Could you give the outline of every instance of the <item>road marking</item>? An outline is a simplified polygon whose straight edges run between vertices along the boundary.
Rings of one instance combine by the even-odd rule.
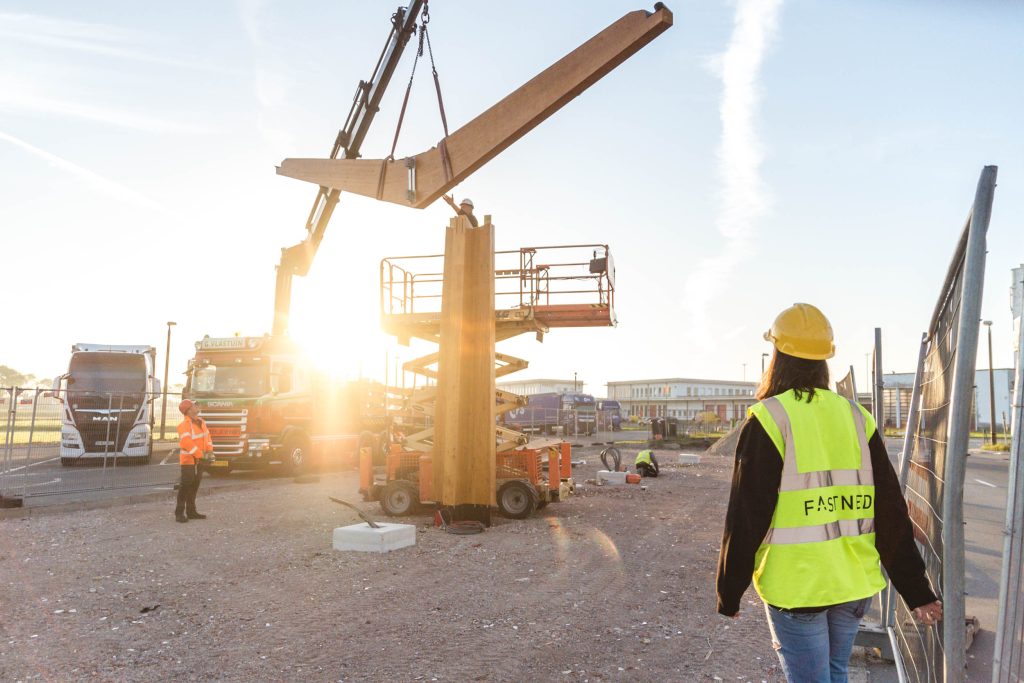
[[[168,460],[174,455],[178,455],[176,449],[172,449],[159,464],[162,465],[166,465]]]
[[[974,479],[974,481],[983,485],[994,488],[999,488],[995,485],[979,479]]]
[[[32,487],[45,486],[56,483],[59,483],[61,480],[61,478],[56,478],[47,482],[32,484],[24,484],[22,488],[28,488]]]
[[[34,466],[39,465],[59,459],[59,456],[52,458],[34,463],[31,463],[27,465],[21,466],[7,470],[8,473],[14,472]]]

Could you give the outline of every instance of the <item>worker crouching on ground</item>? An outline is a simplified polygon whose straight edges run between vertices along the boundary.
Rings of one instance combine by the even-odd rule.
[[[907,508],[883,441],[870,414],[862,406],[828,390],[829,376],[826,360],[834,355],[832,328],[820,310],[808,304],[796,304],[779,315],[765,337],[776,349],[756,395],[761,401],[750,408],[739,439],[717,575],[718,613],[737,618],[742,595],[752,580],[765,605],[769,628],[787,680],[808,683],[846,681],[850,654],[859,624],[872,597],[886,585],[879,564],[883,565],[899,594],[924,624],[935,625],[942,617],[942,606],[931,589],[914,538]]]
[[[634,465],[637,473],[644,477],[658,477],[660,471],[654,450],[649,449],[642,450],[637,454]]]
[[[200,417],[198,405],[187,399],[180,403],[179,409],[185,417],[177,428],[179,439],[179,460],[181,477],[178,490],[175,517],[176,521],[183,523],[193,519],[206,519],[206,515],[201,514],[197,511],[195,502],[202,475],[204,462],[213,459],[213,443],[206,422]]]
[[[467,217],[473,227],[479,227],[477,219],[474,214],[474,205],[471,199],[465,197],[458,206],[454,202],[453,195],[443,195],[443,198],[458,215],[462,215]]]

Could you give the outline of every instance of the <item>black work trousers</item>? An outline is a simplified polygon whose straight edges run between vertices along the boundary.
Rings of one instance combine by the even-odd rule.
[[[658,477],[659,473],[659,469],[656,464],[649,464],[643,462],[635,465],[638,473],[643,477]]]
[[[188,513],[197,513],[195,502],[198,489],[201,481],[203,470],[203,465],[199,463],[188,465],[180,465],[180,470],[181,476],[177,495],[176,514]]]

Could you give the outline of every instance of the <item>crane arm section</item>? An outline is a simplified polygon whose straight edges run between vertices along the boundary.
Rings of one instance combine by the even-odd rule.
[[[673,24],[672,12],[659,1],[653,12],[637,11],[628,13],[443,140],[437,147],[406,159],[285,159],[277,170],[278,174],[314,183],[323,187],[362,195],[415,208],[424,208],[454,187],[658,36]]]
[[[417,21],[425,0],[411,0],[406,8],[399,8],[392,18],[392,28],[369,81],[362,81],[358,84],[351,108],[344,125],[338,134],[331,151],[330,160],[335,160],[343,150],[345,159],[358,159],[361,145],[376,114],[385,91],[397,67],[407,42],[415,33]],[[277,271],[274,312],[272,331],[274,335],[286,335],[290,310],[292,277],[307,275],[340,196],[340,189],[321,185],[306,222],[306,236],[302,242],[283,249]]]

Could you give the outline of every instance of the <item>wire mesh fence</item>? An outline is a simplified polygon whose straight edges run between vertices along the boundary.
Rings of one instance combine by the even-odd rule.
[[[916,623],[908,606],[893,590],[889,609],[893,614],[889,628],[904,680],[934,682],[964,678],[965,646],[963,500],[964,471],[969,433],[969,412],[973,381],[985,259],[985,239],[995,184],[995,167],[986,167],[982,173],[971,214],[960,238],[923,343],[923,362],[916,375],[914,392],[921,396],[908,427],[900,474],[916,540],[925,562],[927,575],[944,603],[945,616],[940,628]]]
[[[182,417],[177,408],[181,395],[167,394],[167,416],[162,413],[164,394],[134,393],[66,392],[58,394],[43,388],[0,387],[0,407],[6,415],[0,441],[0,497],[7,504],[18,504],[33,498],[83,492],[171,484],[177,479],[176,428]],[[165,430],[166,439],[161,441],[161,424]]]
[[[1014,429],[1010,454],[1003,561],[1000,584],[999,611],[993,659],[993,683],[1010,683],[1024,680],[1024,440],[1021,433],[1024,416],[1024,343],[1019,343],[1015,374],[1015,389],[1012,409]],[[1024,342],[1024,324],[1019,328],[1020,340]]]

